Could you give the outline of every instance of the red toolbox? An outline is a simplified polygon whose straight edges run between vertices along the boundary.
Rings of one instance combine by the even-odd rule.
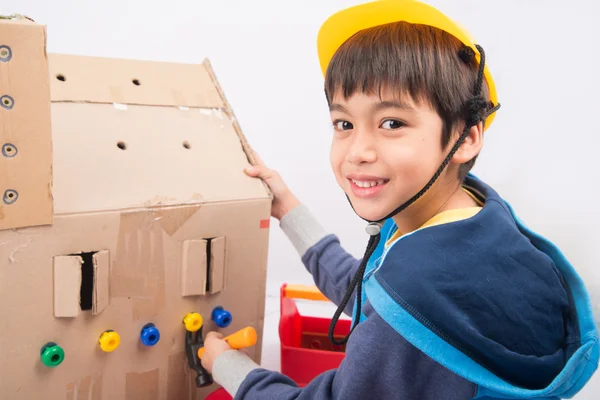
[[[319,301],[330,301],[314,286],[284,284],[280,287],[280,313],[279,332],[281,351],[281,373],[289,377],[300,386],[304,386],[321,373],[339,366],[345,355],[345,345],[341,346],[334,345],[329,341],[328,332],[331,319],[327,318],[306,316],[300,315],[296,304],[295,299],[305,299]],[[340,319],[337,324],[334,333],[335,338],[342,339],[350,332],[351,321],[347,319]]]
[[[321,373],[338,367],[345,355],[345,346],[335,346],[329,341],[328,332],[331,319],[319,317],[301,315],[298,310],[295,299],[301,299],[319,301],[330,301],[314,286],[284,284],[280,287],[280,312],[279,331],[281,358],[281,373],[289,377],[300,386],[304,386]],[[339,319],[333,335],[340,340],[350,332],[351,321],[347,319]],[[207,400],[222,400],[231,399],[231,396],[222,388],[208,395]]]

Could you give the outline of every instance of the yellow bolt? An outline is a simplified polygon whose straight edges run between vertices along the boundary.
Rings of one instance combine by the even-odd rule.
[[[101,348],[104,352],[111,352],[118,348],[120,344],[120,336],[115,332],[111,330],[103,332],[99,339],[99,343]]]
[[[198,313],[189,313],[184,317],[183,322],[187,331],[194,332],[198,331],[202,326],[203,324],[203,320],[202,316]]]

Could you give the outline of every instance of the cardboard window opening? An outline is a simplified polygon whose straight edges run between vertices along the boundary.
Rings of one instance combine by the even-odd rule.
[[[91,311],[93,315],[100,314],[109,304],[109,277],[110,259],[108,250],[89,252],[83,252],[79,254],[57,256],[53,259],[54,317],[77,317],[81,311]]]
[[[225,243],[225,237],[217,237],[215,238],[199,239],[187,240],[183,242],[182,251],[182,267],[181,296],[194,296],[218,293],[224,289],[225,283],[226,254]]]

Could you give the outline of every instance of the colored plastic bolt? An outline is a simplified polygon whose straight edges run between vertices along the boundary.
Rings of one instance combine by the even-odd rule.
[[[195,332],[199,330],[203,325],[203,320],[202,316],[198,313],[189,313],[184,317],[183,322],[187,331],[191,332]]]
[[[64,358],[64,350],[54,342],[49,342],[43,346],[41,350],[41,359],[43,364],[48,367],[52,368],[57,366],[63,362]]]
[[[111,330],[106,330],[108,331],[103,332],[99,339],[99,343],[101,348],[104,352],[111,352],[118,348],[120,344],[120,336],[115,332]]]
[[[222,306],[217,306],[213,311],[211,316],[212,320],[214,320],[216,325],[219,327],[224,328],[228,326],[232,321],[232,317],[230,312],[226,310],[224,310]]]
[[[145,346],[154,346],[160,339],[160,333],[153,323],[148,323],[143,327],[141,331],[140,338],[142,342]]]

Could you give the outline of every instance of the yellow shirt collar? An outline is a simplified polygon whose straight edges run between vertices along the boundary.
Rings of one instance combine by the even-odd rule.
[[[458,221],[470,218],[477,214],[483,207],[484,203],[471,192],[466,187],[461,188],[477,202],[478,206],[447,210],[435,215],[427,221],[420,227],[416,231],[434,226]],[[386,247],[403,235],[401,231],[396,231],[385,244]]]

